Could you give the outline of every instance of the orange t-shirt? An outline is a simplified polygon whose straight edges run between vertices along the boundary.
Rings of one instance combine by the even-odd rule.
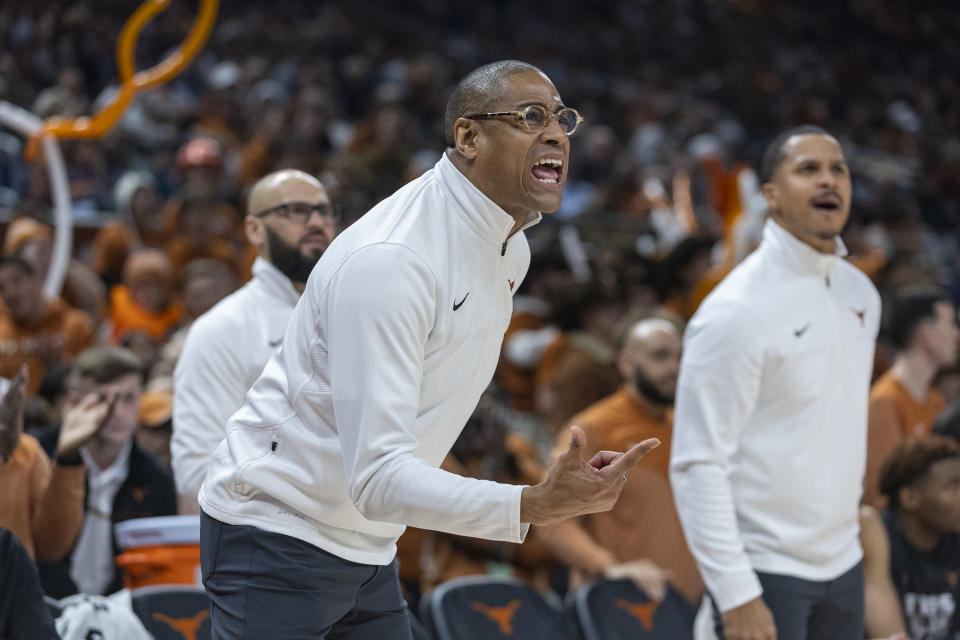
[[[886,497],[879,494],[879,473],[884,460],[901,442],[923,438],[930,434],[933,422],[946,403],[941,393],[931,387],[924,402],[917,401],[894,375],[891,369],[876,381],[871,390],[869,398],[867,458],[863,502],[878,509],[886,508]]]
[[[672,436],[672,410],[661,420],[656,420],[643,410],[622,386],[616,393],[593,405],[571,419],[569,424],[580,426],[588,437],[583,456],[588,458],[597,450],[624,451],[630,446],[650,437],[660,438],[661,445],[643,457],[628,475],[628,479],[616,504],[609,512],[580,516],[579,522],[595,542],[611,552],[621,562],[646,558],[673,573],[670,582],[691,603],[699,603],[704,587],[695,562],[686,543],[674,502],[668,474]],[[555,458],[568,448],[570,440],[569,429],[563,429],[558,436],[554,450]]]
[[[9,529],[22,543],[31,557],[48,562],[60,560],[71,548],[80,532],[84,516],[83,506],[85,466],[81,465],[61,467],[57,465],[53,466],[35,438],[21,433],[20,442],[7,463],[0,462],[0,526]]]
[[[93,346],[95,338],[95,327],[92,319],[86,312],[71,307],[59,298],[47,301],[47,310],[42,319],[31,327],[21,327],[15,324],[6,309],[0,310],[0,377],[11,378],[16,375],[22,363],[26,363],[28,370],[27,389],[28,395],[35,395],[48,367],[61,362],[67,362],[87,348]]]
[[[183,307],[179,303],[170,305],[166,310],[157,314],[148,312],[135,303],[131,297],[128,288],[123,285],[116,285],[111,290],[111,299],[110,318],[113,324],[111,339],[115,342],[128,332],[139,330],[146,331],[153,339],[158,340],[164,338],[167,334],[183,317]]]

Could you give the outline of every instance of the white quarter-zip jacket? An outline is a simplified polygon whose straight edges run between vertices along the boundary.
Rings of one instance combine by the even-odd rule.
[[[211,456],[225,434],[227,421],[243,404],[245,395],[257,379],[270,357],[279,347],[299,296],[290,279],[268,261],[258,258],[252,266],[252,279],[238,290],[226,297],[191,325],[174,372],[173,435],[171,441],[171,460],[178,493],[196,498]]]
[[[240,409],[229,421],[226,438],[214,455],[198,499],[204,512],[226,523],[250,525],[302,539],[346,560],[373,565],[387,565],[395,556],[395,543],[405,525],[497,540],[522,542],[529,526],[519,520],[522,487],[461,477],[438,469],[492,377],[512,310],[512,296],[529,267],[530,251],[522,232],[506,239],[516,221],[483,194],[444,155],[435,167],[373,208],[333,241],[314,269],[287,328],[281,349],[271,358]],[[541,219],[534,211],[525,226]]]
[[[707,587],[723,612],[745,603],[763,593],[755,572],[789,575],[811,581],[833,580],[855,565],[863,555],[858,540],[858,507],[865,464],[867,403],[880,311],[879,294],[867,277],[842,258],[846,251],[838,240],[837,255],[820,254],[771,220],[766,223],[762,244],[707,297],[687,327],[676,404],[671,476],[675,498],[687,539]]]

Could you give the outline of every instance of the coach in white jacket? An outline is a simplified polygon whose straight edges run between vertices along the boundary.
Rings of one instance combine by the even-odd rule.
[[[246,393],[259,376],[265,364],[281,343],[285,330],[311,270],[335,235],[336,215],[324,186],[313,176],[298,170],[287,169],[272,173],[258,180],[250,190],[245,221],[245,234],[258,256],[252,267],[252,280],[192,323],[174,373],[174,403],[171,454],[181,513],[198,513],[197,496],[213,452],[224,437],[227,421],[242,405]]]
[[[759,248],[724,279],[699,308],[686,330],[678,389],[670,476],[684,531],[708,589],[722,615],[722,628],[727,640],[796,640],[863,637],[863,586],[858,537],[858,506],[865,463],[867,403],[880,310],[879,296],[868,278],[842,258],[846,252],[838,237],[850,212],[851,181],[841,148],[829,133],[816,127],[801,127],[782,134],[771,144],[764,159],[764,192],[770,213]]]
[[[581,118],[563,105],[555,87],[541,71],[522,62],[505,61],[477,69],[460,83],[448,103],[444,126],[450,148],[433,169],[380,203],[336,239],[314,269],[280,346],[228,425],[226,439],[216,451],[199,496],[202,512],[201,549],[204,583],[211,598],[214,636],[233,638],[321,638],[331,631],[338,638],[410,638],[410,632],[396,574],[395,543],[406,524],[463,535],[521,543],[530,523],[545,523],[613,506],[628,468],[657,442],[646,441],[622,455],[601,452],[588,461],[581,459],[582,431],[574,430],[570,449],[539,486],[519,487],[460,477],[438,468],[492,377],[511,312],[512,297],[529,264],[529,249],[521,230],[559,208],[569,154],[569,136]]]

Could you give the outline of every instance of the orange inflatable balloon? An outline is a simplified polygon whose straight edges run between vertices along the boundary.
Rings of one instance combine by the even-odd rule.
[[[150,69],[135,73],[135,46],[142,29],[155,17],[169,6],[169,0],[147,0],[134,13],[125,24],[118,39],[117,64],[122,84],[114,100],[93,116],[70,119],[55,117],[48,119],[38,133],[31,137],[26,146],[25,156],[31,160],[37,157],[40,149],[40,140],[48,134],[61,139],[95,139],[103,136],[114,126],[137,92],[164,84],[176,76],[193,60],[208,38],[218,11],[219,0],[202,0],[197,17],[189,34],[182,44],[165,59]]]

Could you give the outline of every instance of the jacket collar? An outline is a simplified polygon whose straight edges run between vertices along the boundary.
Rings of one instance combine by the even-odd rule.
[[[837,259],[847,255],[847,249],[838,236],[836,240],[836,247],[834,252],[830,254],[821,253],[797,238],[772,219],[768,219],[764,226],[762,243],[766,250],[774,252],[783,259],[790,266],[801,273],[823,276],[827,275]]]
[[[435,166],[434,171],[438,181],[447,191],[456,205],[457,213],[471,228],[484,238],[499,245],[507,240],[509,234],[515,223],[515,219],[477,188],[453,163],[445,152]],[[520,230],[528,228],[541,220],[541,212],[531,211]]]
[[[294,287],[290,279],[271,263],[258,256],[252,266],[252,283],[263,290],[267,296],[276,298],[292,306],[296,306],[299,300],[300,295]]]

